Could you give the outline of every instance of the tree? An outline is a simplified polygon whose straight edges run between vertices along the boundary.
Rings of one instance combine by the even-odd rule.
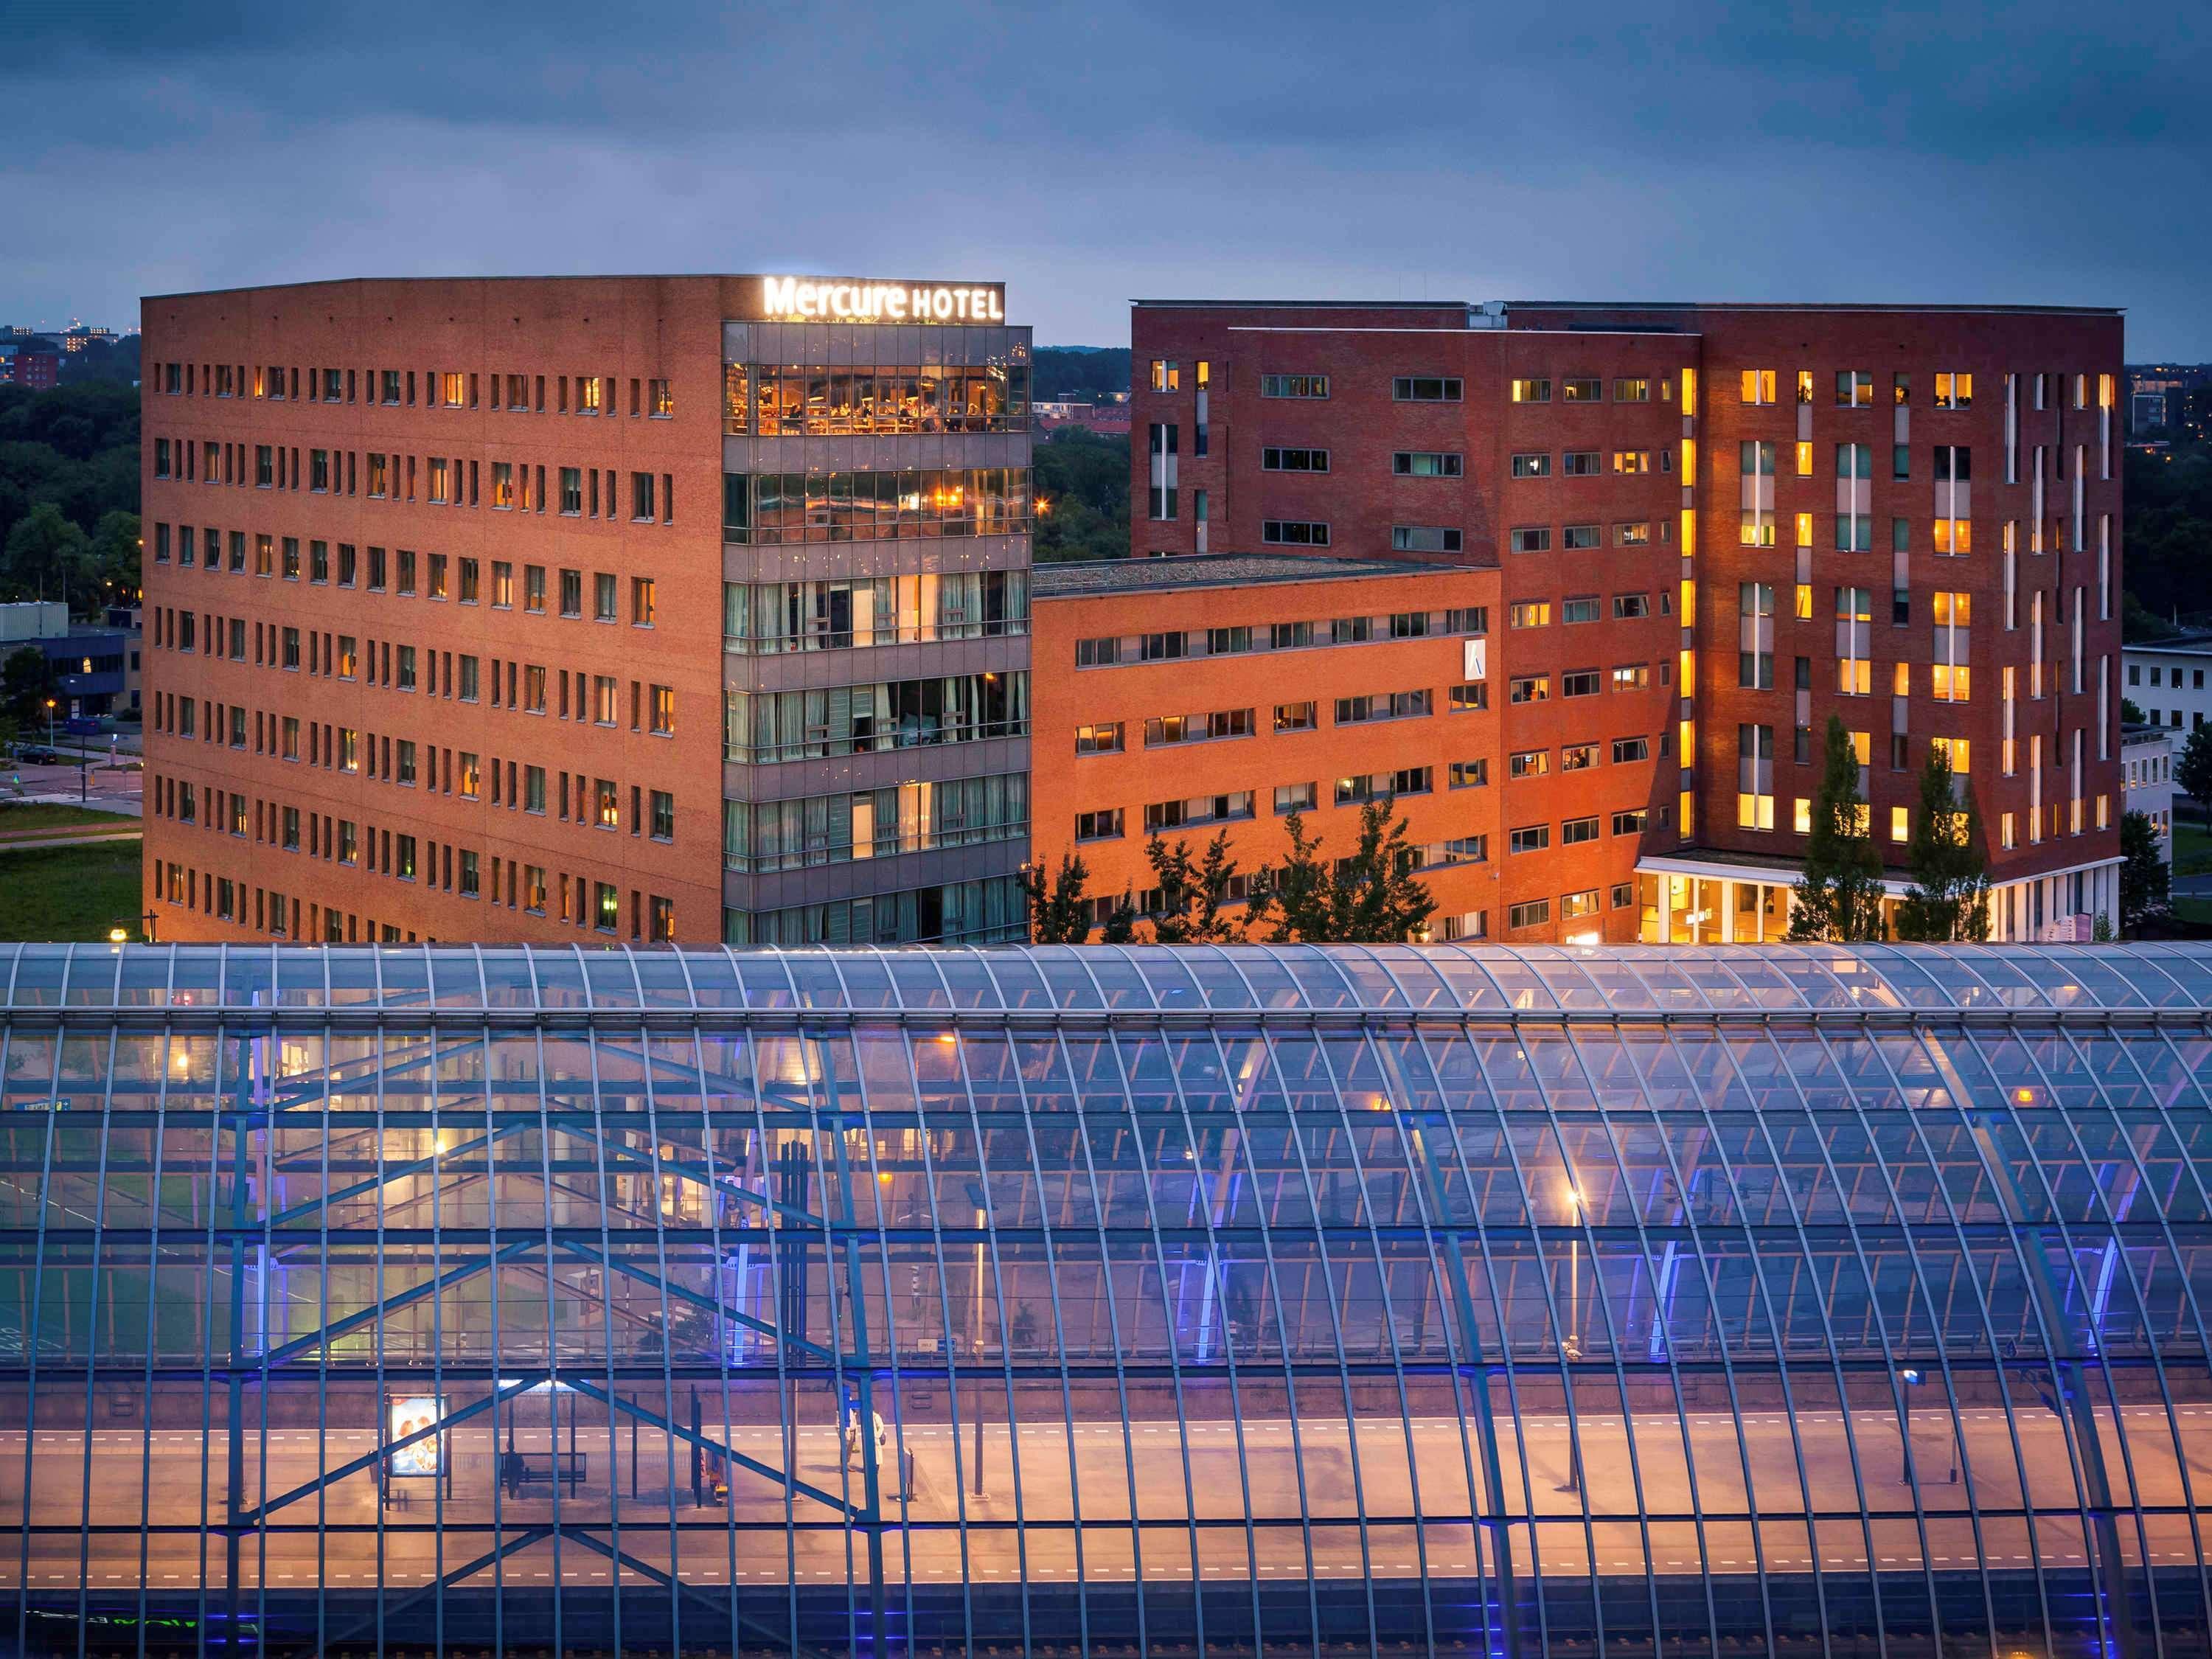
[[[23,730],[42,729],[46,699],[57,694],[57,679],[50,661],[39,647],[25,644],[9,654],[0,665],[0,708]]]
[[[1223,943],[1242,937],[1243,923],[1231,921],[1221,914],[1238,866],[1229,853],[1228,831],[1218,830],[1195,860],[1187,841],[1180,838],[1170,847],[1156,833],[1145,848],[1158,882],[1162,903],[1152,917],[1154,939],[1160,944]]]
[[[101,605],[134,603],[141,589],[141,520],[137,514],[113,510],[103,514],[91,536],[84,568],[90,588],[86,597]]]
[[[1318,855],[1319,836],[1306,834],[1303,813],[1292,811],[1283,819],[1290,848],[1282,865],[1263,866],[1255,878],[1247,927],[1257,926],[1263,916],[1273,915],[1271,937],[1277,943],[1297,939],[1316,943],[1334,938],[1330,899],[1332,876]]]
[[[1139,915],[1130,896],[1126,890],[1101,927],[1100,943],[1109,945],[1124,945],[1136,942],[1135,927]]]
[[[1394,799],[1363,805],[1358,842],[1353,855],[1336,869],[1333,897],[1338,921],[1338,938],[1347,942],[1400,943],[1422,933],[1437,904],[1425,886],[1412,873],[1417,856],[1406,841],[1407,820],[1390,818]]]
[[[2144,711],[2132,699],[2123,696],[2120,707],[2122,723],[2126,726],[2142,726],[2148,723]]]
[[[61,600],[79,593],[84,588],[90,543],[83,532],[70,520],[52,501],[40,501],[14,526],[0,554],[0,589],[14,599]]]
[[[2158,832],[2146,812],[2128,810],[2122,815],[2119,900],[2123,930],[2134,935],[2146,921],[2163,915],[2168,908],[2171,872],[2159,842]]]
[[[1832,714],[1824,736],[1824,772],[1813,807],[1803,873],[1796,889],[1790,937],[1796,940],[1861,940],[1879,938],[1882,931],[1881,863],[1869,833],[1869,813],[1859,791],[1859,761],[1850,737],[1838,717]]]
[[[1090,903],[1085,896],[1090,872],[1083,860],[1071,853],[1064,853],[1059,869],[1048,883],[1042,866],[1025,867],[1022,879],[1029,907],[1032,944],[1082,944],[1087,939],[1091,928]]]
[[[1125,437],[1103,438],[1078,428],[1064,428],[1033,447],[1033,484],[1038,502],[1035,528],[1035,556],[1039,562],[1127,557],[1129,551],[1129,441]]]
[[[2191,730],[2181,754],[2173,764],[2172,775],[2174,783],[2197,803],[2201,814],[2212,811],[2212,726],[2197,726]]]
[[[1970,787],[1960,792],[1943,744],[1932,744],[1920,777],[1918,814],[1909,851],[1912,884],[1897,912],[1897,932],[1902,939],[1931,942],[1985,941],[1989,931],[1987,861],[1984,836]]]
[[[1255,884],[1250,921],[1273,912],[1272,939],[1277,941],[1397,943],[1422,933],[1437,902],[1413,873],[1415,854],[1406,840],[1407,820],[1391,817],[1395,799],[1387,797],[1362,805],[1359,833],[1353,853],[1329,866],[1319,856],[1319,837],[1306,836],[1302,814],[1287,814],[1285,822],[1291,848],[1283,866],[1264,869]]]

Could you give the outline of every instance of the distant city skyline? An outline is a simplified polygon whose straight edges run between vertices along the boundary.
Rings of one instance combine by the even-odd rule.
[[[38,0],[15,23],[0,87],[13,137],[5,172],[18,234],[0,252],[0,287],[34,317],[81,311],[124,326],[140,295],[341,276],[752,270],[1003,280],[1042,343],[1120,343],[1131,297],[1559,298],[2065,304],[2125,307],[2130,360],[2212,360],[2212,315],[2203,302],[2212,228],[2179,205],[2212,188],[2212,139],[2199,104],[2212,75],[2212,28],[2200,14],[2034,3],[1871,16],[1612,3],[1577,15],[1495,19],[1461,7],[1410,7],[1383,25],[1312,3],[1112,12],[986,8],[665,9],[651,31],[573,0],[463,11],[398,0],[365,32],[340,14],[259,3],[79,9]]]

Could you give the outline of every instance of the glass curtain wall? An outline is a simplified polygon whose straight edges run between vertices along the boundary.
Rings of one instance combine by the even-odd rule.
[[[2212,1265],[2212,951],[2187,950],[1036,949],[797,952],[28,946],[0,958],[0,1617],[19,1651],[343,1652],[444,1646],[678,1652],[2204,1654],[2212,1608],[2200,1508],[2212,1461],[2212,1389],[2199,1273]]]

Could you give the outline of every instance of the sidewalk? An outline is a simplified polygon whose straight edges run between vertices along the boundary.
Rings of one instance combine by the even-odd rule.
[[[15,850],[30,850],[143,840],[143,827],[134,824],[126,828],[103,830],[89,826],[15,832],[12,834],[0,833],[0,854]]]

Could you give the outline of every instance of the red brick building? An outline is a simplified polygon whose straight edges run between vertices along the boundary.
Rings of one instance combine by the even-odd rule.
[[[1831,712],[1855,737],[1874,833],[1899,894],[1919,772],[1931,741],[1945,742],[1987,821],[1998,937],[2070,937],[2116,912],[2119,774],[2117,673],[2121,491],[2114,406],[2123,323],[2112,310],[1964,307],[1139,303],[1133,319],[1133,550],[1175,556],[1237,552],[1495,565],[1498,586],[1491,665],[1507,864],[1544,869],[1599,808],[1595,885],[1637,883],[1642,936],[1686,942],[1774,938],[1783,928]],[[1578,931],[1556,904],[1493,920],[1492,936],[1559,939]],[[1584,891],[1594,872],[1562,866],[1542,888]]]
[[[1549,900],[1560,872],[1589,861],[1505,861],[1496,688],[1487,669],[1497,621],[1498,572],[1492,567],[1436,568],[1399,560],[1218,555],[1038,566],[1035,577],[1036,749],[1036,854],[1049,873],[1069,850],[1083,858],[1100,916],[1126,895],[1147,909],[1157,879],[1145,855],[1151,835],[1200,847],[1224,830],[1240,871],[1231,894],[1241,899],[1252,871],[1286,856],[1285,817],[1296,811],[1327,859],[1352,850],[1364,802],[1393,798],[1438,910],[1431,928],[1441,939],[1486,937],[1491,915],[1535,896]],[[1593,886],[1577,907],[1590,932],[1601,927],[1605,899]]]
[[[1024,928],[1018,869],[1027,850],[1028,330],[1005,326],[1000,288],[690,276],[687,277],[344,282],[150,298],[145,301],[146,895],[164,938],[864,941],[1017,937]]]
[[[36,336],[12,341],[0,341],[0,384],[14,384],[33,390],[54,389],[59,383],[60,351],[51,339]]]

